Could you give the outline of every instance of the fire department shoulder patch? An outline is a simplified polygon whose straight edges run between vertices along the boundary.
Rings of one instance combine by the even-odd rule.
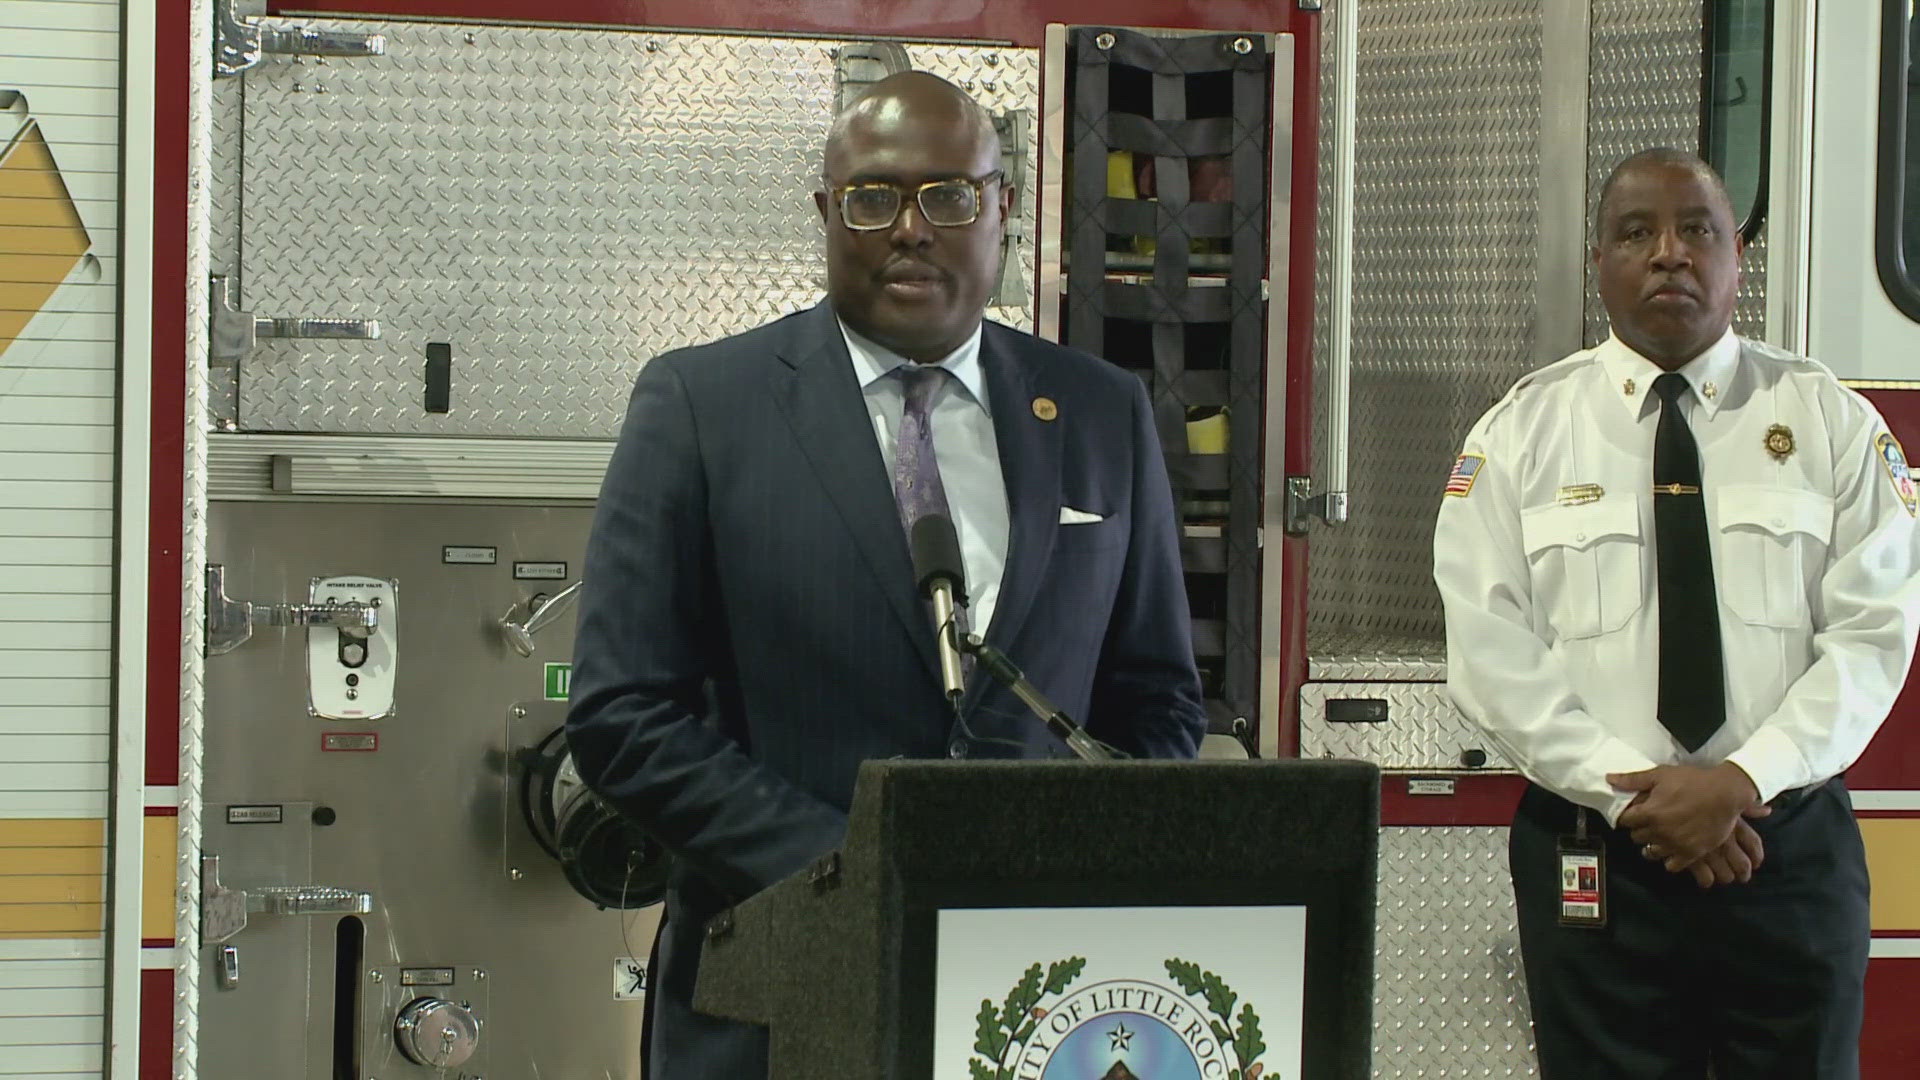
[[[1917,492],[1904,451],[1895,437],[1889,432],[1882,431],[1875,439],[1875,448],[1895,491],[1911,517],[1920,507],[1920,496]]]

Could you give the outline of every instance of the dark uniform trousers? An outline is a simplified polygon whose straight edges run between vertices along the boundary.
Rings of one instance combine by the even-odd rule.
[[[1589,829],[1605,838],[1608,923],[1600,929],[1559,925],[1559,838],[1574,834],[1577,807],[1538,786],[1528,786],[1510,832],[1510,862],[1536,1040],[1544,1080],[1696,1080],[1711,1075],[1723,1080],[1836,1080],[1856,1077],[1870,932],[1868,878],[1861,836],[1845,786],[1838,780],[1781,797],[1769,817],[1752,822],[1765,847],[1765,860],[1750,883],[1699,889],[1690,873],[1673,874],[1642,857],[1627,831],[1608,829],[1599,813],[1589,814]]]

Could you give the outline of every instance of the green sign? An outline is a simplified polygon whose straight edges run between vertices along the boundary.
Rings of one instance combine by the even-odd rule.
[[[571,663],[548,662],[544,665],[545,673],[545,699],[552,701],[565,701],[569,697],[571,677]]]

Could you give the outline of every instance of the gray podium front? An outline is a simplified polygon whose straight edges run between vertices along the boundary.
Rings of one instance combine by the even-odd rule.
[[[1138,907],[1207,909],[1294,906],[1305,908],[1299,1073],[1290,1063],[1264,1076],[1365,1079],[1370,1073],[1379,775],[1374,765],[1341,761],[950,762],[890,760],[862,765],[843,848],[713,920],[695,995],[697,1009],[771,1027],[771,1076],[784,1080],[919,1080],[968,1075],[965,1063],[934,1060],[937,937],[942,910]]]

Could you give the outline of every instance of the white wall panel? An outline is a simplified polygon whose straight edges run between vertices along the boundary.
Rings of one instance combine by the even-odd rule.
[[[61,622],[65,621],[106,622],[112,618],[112,597],[100,595],[37,596],[0,592],[0,622],[26,621],[37,622]]]
[[[0,761],[16,763],[73,762],[103,763],[109,760],[109,742],[105,732],[97,735],[51,734],[13,734],[0,731]]]
[[[121,3],[117,0],[0,0],[0,92],[14,107],[0,114],[0,194],[13,194],[0,211],[0,450],[0,895],[38,899],[0,904],[0,1079],[99,1077],[105,1068],[107,983],[100,917],[106,859],[102,828],[84,820],[106,818],[109,783],[114,534],[121,161]],[[47,167],[35,154],[50,155],[60,184],[48,186]]]

